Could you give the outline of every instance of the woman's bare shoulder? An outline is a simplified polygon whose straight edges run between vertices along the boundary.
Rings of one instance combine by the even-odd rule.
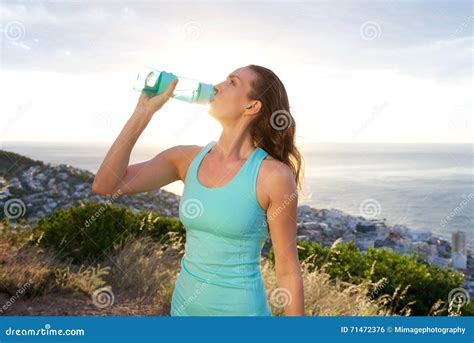
[[[196,155],[201,151],[204,146],[194,145],[177,145],[169,149],[173,152],[171,154],[175,165],[180,179],[184,180],[185,175],[189,165]]]
[[[262,160],[261,169],[262,179],[266,180],[268,184],[269,183],[281,182],[290,181],[293,177],[293,173],[290,167],[284,163],[274,158],[270,155],[267,155],[265,159]]]
[[[173,150],[173,154],[178,155],[183,155],[195,154],[201,150],[204,146],[194,145],[177,145],[170,148]]]
[[[272,156],[269,154],[263,159],[262,164],[262,166],[266,166],[264,168],[268,169],[269,168],[279,168],[287,165],[284,164],[284,163],[276,159]]]

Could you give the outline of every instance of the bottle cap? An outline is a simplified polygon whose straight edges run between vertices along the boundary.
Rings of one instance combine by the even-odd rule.
[[[199,86],[198,94],[196,99],[196,103],[201,104],[205,104],[207,103],[214,98],[215,94],[216,94],[214,86],[211,84],[201,83],[200,81]]]

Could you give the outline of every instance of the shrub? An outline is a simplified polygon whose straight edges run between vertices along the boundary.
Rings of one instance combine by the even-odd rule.
[[[446,301],[451,289],[461,287],[463,275],[450,268],[441,268],[422,261],[418,255],[412,255],[406,256],[384,249],[369,248],[364,255],[352,241],[342,244],[338,241],[331,247],[326,247],[319,243],[302,240],[297,242],[300,261],[308,262],[326,271],[331,277],[355,284],[359,284],[366,281],[376,282],[386,277],[386,280],[372,296],[377,297],[394,294],[397,289],[404,290],[404,297],[398,301],[395,307],[395,311],[400,311],[410,303],[414,315],[427,315],[434,304],[439,300]],[[273,248],[271,248],[268,255],[271,262],[275,263],[275,258]]]
[[[136,214],[127,208],[99,202],[86,202],[77,207],[57,211],[49,217],[41,218],[33,229],[34,238],[32,242],[55,250],[59,257],[69,259],[74,263],[91,262],[105,257],[107,253],[115,251],[123,247],[124,243],[129,236],[136,237],[142,233],[149,234],[155,241],[166,242],[168,234],[172,232],[184,236],[185,231],[181,223],[177,219],[159,217],[150,212],[140,212]]]

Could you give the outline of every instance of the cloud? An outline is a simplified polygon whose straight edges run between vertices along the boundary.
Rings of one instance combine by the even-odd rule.
[[[81,113],[103,113],[102,102],[93,95],[108,87],[108,75],[118,75],[115,86],[106,90],[105,97],[114,98],[114,92],[123,94],[117,103],[105,110],[106,114],[121,112],[114,124],[123,123],[137,95],[129,90],[129,83],[138,66],[144,64],[172,71],[177,75],[197,78],[206,82],[220,82],[232,69],[251,63],[264,65],[276,71],[284,81],[297,117],[302,136],[312,139],[349,141],[356,130],[358,140],[374,141],[388,139],[394,141],[413,140],[450,141],[471,139],[463,118],[456,120],[457,132],[443,127],[455,109],[472,105],[469,96],[472,91],[472,19],[468,2],[367,2],[363,1],[313,2],[220,2],[106,1],[100,2],[30,1],[23,3],[5,3],[0,4],[2,69],[10,79],[30,77],[42,90],[31,90],[34,105],[28,116],[50,116],[49,121],[60,125],[63,115],[60,106],[54,109],[58,112],[45,114],[59,81],[76,80],[75,93],[89,87],[82,95],[90,100],[70,113],[81,120]],[[109,141],[116,133],[85,129],[77,138],[93,139],[106,134]],[[13,116],[18,100],[11,94],[0,110]],[[8,131],[12,138],[38,119],[24,117],[18,132]],[[378,117],[372,117],[375,107],[388,103]],[[10,94],[5,76],[0,84]],[[72,101],[66,91],[62,96],[65,103]],[[169,106],[176,114],[185,109]],[[150,140],[158,133],[156,129],[150,132]],[[75,134],[65,130],[64,139]],[[31,125],[31,134],[35,134],[36,125]],[[171,126],[175,119],[167,117]],[[202,126],[210,125],[206,118]]]

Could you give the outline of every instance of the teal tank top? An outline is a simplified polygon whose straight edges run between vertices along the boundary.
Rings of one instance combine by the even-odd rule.
[[[179,205],[179,217],[186,230],[185,252],[181,260],[181,268],[175,283],[171,303],[171,316],[272,316],[271,310],[267,299],[260,268],[260,255],[264,242],[269,237],[266,213],[257,201],[256,190],[257,175],[262,161],[268,154],[265,150],[257,147],[232,179],[222,187],[208,188],[198,180],[198,170],[204,157],[217,142],[211,141],[201,149],[191,162],[186,173],[184,189]]]

